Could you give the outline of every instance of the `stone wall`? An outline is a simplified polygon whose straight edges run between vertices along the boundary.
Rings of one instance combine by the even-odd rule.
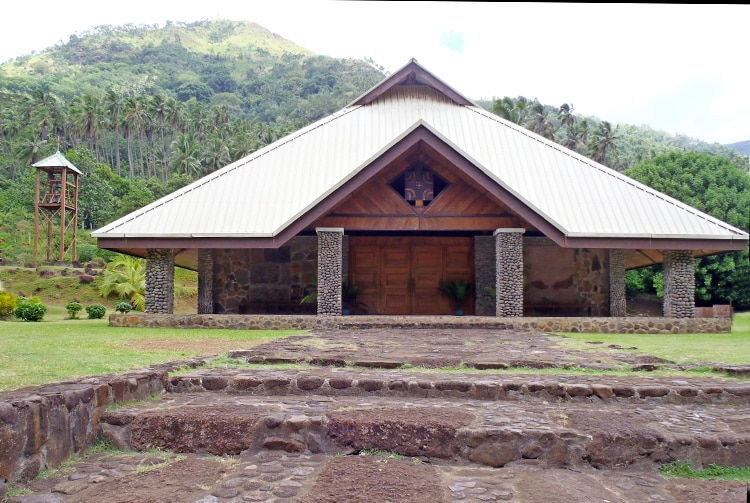
[[[214,313],[220,314],[311,313],[315,311],[315,304],[300,304],[300,300],[315,289],[314,283],[317,272],[317,236],[296,236],[286,244],[276,249],[225,249],[215,250],[214,271]]]
[[[33,392],[22,390],[0,393],[0,499],[10,483],[27,481],[38,475],[42,470],[56,468],[73,454],[80,453],[96,439],[99,433],[99,418],[109,405],[143,400],[163,392],[168,382],[168,373],[179,368],[201,365],[202,361],[197,359],[173,364],[169,364],[142,371],[116,376],[103,376],[83,379],[79,381],[51,384],[34,388]]]
[[[578,249],[561,248],[548,238],[528,237],[524,239],[525,316],[608,316],[610,303],[609,280],[609,255],[607,250],[582,248]]]
[[[652,334],[731,333],[732,320],[724,318],[674,318],[624,317],[620,318],[606,317],[506,317],[460,316],[341,316],[332,317],[309,315],[152,315],[131,312],[126,314],[114,313],[109,316],[109,326],[164,328],[209,328],[250,330],[279,329],[294,330],[323,329],[408,328],[441,329],[479,328],[533,330],[556,332]]]

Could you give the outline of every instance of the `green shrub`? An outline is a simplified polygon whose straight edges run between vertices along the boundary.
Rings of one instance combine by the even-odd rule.
[[[96,254],[98,249],[96,245],[86,244],[79,246],[77,250],[77,261],[85,263],[92,261],[97,256]]]
[[[20,298],[16,308],[14,311],[16,318],[26,321],[41,321],[46,313],[47,308],[43,303],[42,304],[36,296],[30,299],[24,298]]]
[[[86,311],[89,319],[99,319],[103,318],[106,312],[105,306],[98,304],[94,304],[86,307]]]
[[[122,302],[118,302],[115,306],[116,313],[117,312],[122,313],[126,313],[130,312],[133,308],[131,304],[128,302],[124,301]]]
[[[74,301],[69,303],[65,306],[68,313],[70,319],[76,319],[78,314],[83,308],[82,304],[76,301]]]
[[[18,302],[15,296],[7,292],[2,291],[0,294],[0,318],[9,317],[15,310]]]

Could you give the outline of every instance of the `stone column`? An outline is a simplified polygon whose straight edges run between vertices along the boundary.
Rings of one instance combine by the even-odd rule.
[[[343,262],[342,253],[344,228],[317,228],[316,232],[318,236],[318,292],[317,315],[340,316],[342,313],[342,276]]]
[[[481,316],[494,316],[496,313],[496,278],[495,239],[491,236],[474,236],[474,262],[475,276],[474,280],[475,288],[475,314]]]
[[[146,284],[145,307],[145,312],[151,314],[173,314],[174,280],[174,250],[170,249],[146,249],[146,263],[145,280]]]
[[[611,249],[609,252],[609,283],[610,305],[610,317],[626,317],[626,279],[625,256],[625,251],[621,249]]]
[[[508,229],[498,229],[492,234],[495,238],[496,282],[496,317],[523,317],[523,234],[526,230],[518,227]]]
[[[198,295],[197,310],[198,314],[213,314],[214,306],[213,292],[214,278],[214,251],[209,249],[198,249]]]
[[[695,318],[695,262],[692,250],[663,250],[663,290],[664,294],[663,305],[664,317],[679,318]]]

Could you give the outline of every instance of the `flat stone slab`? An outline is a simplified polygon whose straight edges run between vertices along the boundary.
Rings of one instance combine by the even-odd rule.
[[[254,363],[307,363],[338,366],[359,364],[369,368],[395,368],[406,365],[431,368],[465,366],[481,369],[526,367],[533,368],[588,368],[600,370],[616,370],[628,366],[645,370],[683,368],[673,362],[646,355],[638,355],[630,348],[604,347],[595,352],[563,349],[546,332],[491,328],[453,328],[447,329],[425,328],[369,328],[354,330],[331,330],[315,329],[310,334],[279,339],[244,350],[229,351],[230,357]]]

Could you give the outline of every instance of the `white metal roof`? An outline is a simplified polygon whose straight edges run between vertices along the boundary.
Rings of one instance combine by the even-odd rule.
[[[275,237],[417,127],[424,126],[569,238],[585,237],[747,240],[746,233],[667,196],[474,105],[459,104],[435,88],[423,85],[394,85],[365,105],[349,106],[96,231],[92,235],[98,238],[122,238]]]

